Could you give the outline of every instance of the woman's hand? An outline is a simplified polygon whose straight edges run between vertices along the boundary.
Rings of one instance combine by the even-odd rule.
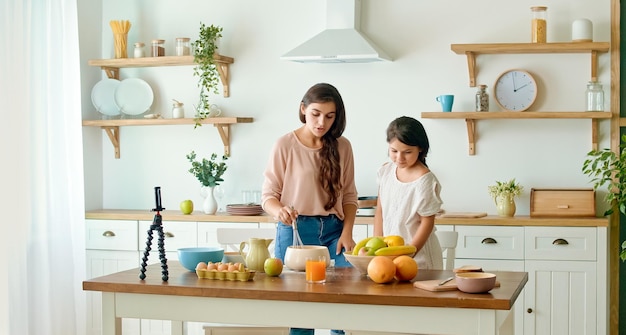
[[[342,234],[339,239],[337,244],[336,255],[337,255],[341,254],[342,250],[343,247],[345,251],[349,251],[353,250],[356,244],[351,236],[346,236]]]
[[[293,225],[293,222],[297,219],[298,213],[299,212],[292,207],[287,206],[283,206],[281,207],[280,207],[277,215],[276,216],[278,220],[287,225]]]

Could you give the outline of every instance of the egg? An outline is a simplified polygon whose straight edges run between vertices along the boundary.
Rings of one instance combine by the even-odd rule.
[[[207,263],[203,262],[199,262],[196,267],[196,270],[206,270],[207,268]]]
[[[220,271],[228,271],[229,265],[229,263],[221,263],[217,266],[217,270]]]
[[[213,263],[211,262],[207,264],[207,270],[217,270],[217,263]]]

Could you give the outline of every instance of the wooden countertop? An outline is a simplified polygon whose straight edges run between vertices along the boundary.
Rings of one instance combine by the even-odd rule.
[[[549,218],[539,218],[527,216],[501,217],[499,216],[488,216],[479,218],[451,218],[437,217],[435,223],[438,225],[466,225],[511,226],[552,226],[575,227],[608,227],[609,221],[607,217],[594,217],[572,218],[565,217]],[[216,213],[216,215],[208,215],[196,210],[191,215],[185,215],[177,210],[166,210],[161,212],[162,217],[164,221],[221,222],[249,222],[272,223],[277,222],[270,215],[245,216],[237,216],[226,213]],[[149,221],[153,220],[155,213],[147,210],[103,209],[86,211],[85,215],[85,219],[119,220],[142,220]],[[375,218],[357,216],[355,224],[373,224]]]
[[[528,280],[527,272],[494,272],[497,276],[500,286],[485,294],[469,294],[458,291],[432,292],[413,287],[412,282],[395,282],[388,284],[377,284],[362,275],[355,268],[332,268],[327,271],[327,282],[323,284],[306,284],[303,272],[284,271],[279,277],[270,277],[258,272],[254,279],[246,282],[199,279],[195,273],[186,270],[176,261],[168,261],[169,281],[164,283],[161,279],[161,264],[148,265],[145,280],[140,280],[138,268],[83,281],[83,289],[89,291],[207,297],[291,301],[408,306],[466,308],[510,310]],[[415,280],[443,279],[452,275],[452,271],[420,270]]]

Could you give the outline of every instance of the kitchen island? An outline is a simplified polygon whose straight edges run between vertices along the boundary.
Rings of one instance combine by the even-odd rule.
[[[343,329],[368,331],[443,334],[479,334],[483,335],[512,334],[514,314],[511,310],[528,279],[527,272],[496,272],[500,286],[485,294],[469,294],[458,291],[432,292],[416,288],[410,283],[377,284],[362,275],[354,268],[328,269],[326,284],[306,284],[303,272],[284,271],[279,277],[270,277],[260,272],[252,280],[247,282],[200,279],[195,273],[186,270],[175,260],[169,264],[169,282],[161,281],[160,268],[158,264],[148,266],[145,281],[139,279],[139,269],[128,270],[84,281],[83,290],[102,292],[103,335],[121,334],[121,318],[138,318],[172,320],[172,334],[182,335],[182,321],[213,322],[263,326],[279,326],[326,329]],[[452,275],[452,271],[421,270],[415,280],[442,279]]]

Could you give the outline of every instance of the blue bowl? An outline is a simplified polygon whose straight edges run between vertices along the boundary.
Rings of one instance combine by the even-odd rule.
[[[220,262],[223,258],[224,253],[224,249],[219,247],[191,247],[187,248],[178,248],[178,255],[179,261],[184,267],[190,271],[195,271],[196,266],[200,262],[206,262],[204,263],[213,262]]]

